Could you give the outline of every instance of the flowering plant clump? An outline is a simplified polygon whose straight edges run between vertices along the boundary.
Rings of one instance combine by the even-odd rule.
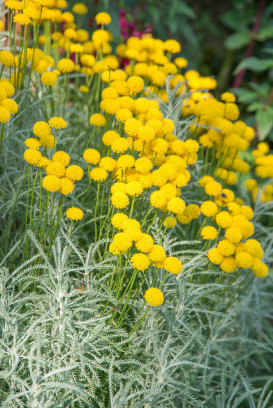
[[[182,57],[180,43],[172,38],[164,41],[149,34],[130,38],[114,47],[110,14],[102,11],[95,16],[95,29],[82,29],[80,24],[89,10],[85,3],[76,3],[69,12],[67,0],[27,0],[23,2],[5,1],[5,8],[10,17],[8,30],[0,32],[6,46],[0,53],[1,74],[0,95],[1,152],[3,167],[2,267],[22,271],[12,291],[26,300],[21,313],[33,308],[30,320],[34,327],[36,318],[32,300],[51,295],[54,299],[37,308],[47,329],[40,331],[28,358],[27,380],[17,381],[22,372],[10,383],[4,378],[5,407],[12,398],[18,406],[40,406],[54,400],[64,406],[91,406],[95,400],[98,407],[117,406],[112,396],[113,371],[121,370],[127,352],[132,354],[139,330],[155,330],[153,318],[158,320],[160,336],[150,352],[155,357],[167,331],[173,332],[185,343],[213,330],[209,316],[215,317],[215,329],[226,326],[226,314],[258,284],[259,279],[269,280],[272,257],[272,218],[267,226],[264,217],[269,216],[273,201],[273,155],[267,142],[256,143],[254,129],[242,122],[234,93],[225,91],[218,100],[213,93],[218,84],[214,78],[201,76],[196,70],[187,70],[187,60]],[[205,372],[187,375],[185,396],[192,402],[179,405],[180,391],[175,396],[147,398],[154,407],[179,406],[205,406],[193,396],[200,383],[189,385],[192,378],[205,378]],[[92,347],[84,343],[78,348],[80,333],[96,332],[96,323],[89,331],[90,308],[94,301],[99,340],[92,339]],[[208,364],[193,356],[187,365],[207,370]],[[54,342],[50,335],[59,337],[53,355],[39,358]],[[180,336],[186,324],[183,319],[192,307],[197,309],[190,316],[191,328]],[[177,309],[176,321],[162,328],[163,320],[168,318]],[[182,362],[179,373],[172,372],[173,388],[184,371]],[[103,364],[103,346],[111,358],[106,370]],[[19,362],[5,369],[5,373],[19,371]],[[136,393],[140,406],[147,406],[141,391]],[[69,382],[62,382],[60,375],[70,370]],[[62,349],[68,354],[67,366],[63,368]],[[40,383],[45,384],[46,391],[34,391]],[[14,350],[13,360],[24,358]],[[34,359],[42,366],[33,371]],[[59,322],[49,328],[47,319]],[[192,357],[195,352],[186,345],[187,353]],[[24,274],[26,270],[31,274],[29,284]],[[70,333],[72,354],[67,348]],[[196,347],[207,343],[203,336]],[[12,349],[8,335],[6,350]],[[125,401],[120,393],[118,405]],[[21,32],[19,44],[15,31]],[[94,366],[89,364],[89,359],[97,361]],[[77,385],[84,382],[84,391]],[[147,343],[146,353],[152,347]]]

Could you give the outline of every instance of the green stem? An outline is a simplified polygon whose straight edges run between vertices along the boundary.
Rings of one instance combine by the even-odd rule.
[[[57,234],[59,225],[63,214],[62,213],[64,198],[66,196],[63,196],[61,202],[60,206],[59,207],[59,213],[55,228],[53,233],[51,239],[49,247],[49,258],[51,258],[52,248],[53,244]]]
[[[145,312],[145,313],[141,319],[137,321],[130,332],[128,337],[130,338],[133,333],[137,331],[140,326],[145,319],[151,306],[149,304]],[[138,317],[141,313],[146,303],[145,300],[140,311],[138,315]],[[129,343],[126,350],[129,348],[130,344],[131,343]]]
[[[119,306],[123,298],[126,297],[126,300],[123,306],[120,317],[119,318],[117,323],[118,327],[122,322],[123,321],[125,316],[125,312],[128,311],[127,306],[131,297],[132,290],[135,280],[137,276],[138,270],[136,269],[134,269],[134,271],[130,280],[125,290],[124,291],[122,298],[121,298],[117,307]]]
[[[99,181],[97,189],[96,202],[94,214],[95,231],[95,244],[97,241],[97,224],[96,220],[97,216],[97,211],[99,198],[100,190],[100,183]]]
[[[2,150],[2,143],[4,131],[5,124],[3,122],[0,136],[0,154]]]
[[[9,225],[11,221],[14,210],[19,197],[19,195],[24,184],[29,171],[29,167],[31,166],[28,166],[27,170],[23,179],[21,183],[15,198],[15,201],[10,212],[9,217],[7,223],[7,225],[5,229],[3,237],[3,241],[5,241],[8,231]]]

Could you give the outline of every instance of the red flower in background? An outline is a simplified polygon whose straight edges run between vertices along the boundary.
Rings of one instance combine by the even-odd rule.
[[[149,24],[147,27],[144,31],[140,31],[136,30],[136,21],[130,22],[126,19],[126,13],[125,9],[121,8],[120,10],[119,17],[120,28],[120,32],[126,42],[130,36],[133,36],[141,38],[143,34],[147,34],[151,33],[152,29],[152,28]]]
[[[121,8],[119,14],[119,18],[120,32],[125,42],[127,41],[129,37],[133,36],[135,37],[142,38],[143,34],[149,34],[152,32],[152,28],[149,24],[147,27],[144,31],[140,31],[136,30],[136,21],[131,22],[126,19],[126,13],[125,9]],[[123,59],[121,63],[122,63],[123,67],[129,64],[129,60]]]

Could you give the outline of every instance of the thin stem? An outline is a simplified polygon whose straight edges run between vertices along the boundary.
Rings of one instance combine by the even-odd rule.
[[[0,154],[2,150],[2,143],[4,131],[5,124],[3,122],[0,136]]]
[[[97,224],[96,220],[97,216],[97,211],[99,199],[100,191],[100,182],[98,183],[97,192],[96,201],[94,215],[95,231],[95,242],[97,242]]]

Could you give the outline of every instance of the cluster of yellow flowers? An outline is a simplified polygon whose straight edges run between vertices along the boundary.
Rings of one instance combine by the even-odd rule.
[[[54,66],[54,60],[50,55],[45,55],[43,51],[39,49],[27,48],[27,49],[14,56],[11,52],[6,50],[0,52],[0,62],[4,67],[13,68],[13,73],[10,78],[11,84],[17,87],[23,83],[23,73],[28,63],[29,63],[33,71],[41,75],[41,79],[43,79],[42,83],[50,82],[50,85],[55,85],[57,80],[57,75],[60,73],[56,70],[53,72],[46,72]]]
[[[273,155],[268,152],[270,148],[268,144],[263,142],[257,144],[257,149],[252,151],[252,155],[254,158],[256,167],[255,168],[255,172],[257,177],[264,179],[273,179]],[[263,190],[258,186],[257,180],[250,178],[245,183],[247,190],[251,192],[252,199],[255,203],[257,196],[264,202],[268,202],[273,201],[273,183],[267,184]]]
[[[213,225],[208,225],[202,228],[201,233],[203,239],[213,241],[217,239],[221,233],[221,229],[224,230],[224,239],[218,242],[216,247],[209,250],[208,255],[209,260],[214,264],[219,265],[222,270],[227,273],[232,273],[239,267],[245,269],[251,269],[255,275],[262,278],[268,275],[268,267],[260,260],[263,256],[263,251],[259,242],[254,239],[249,239],[254,233],[254,224],[250,221],[253,217],[253,211],[251,207],[244,205],[240,199],[235,199],[234,193],[228,189],[222,189],[222,185],[209,176],[206,176],[200,179],[200,184],[204,187],[205,191],[215,201],[209,200],[203,202],[200,208],[201,212],[205,217],[206,222],[210,218]]]
[[[224,93],[221,97],[222,101],[219,101],[213,97],[211,93],[205,93],[195,92],[187,99],[182,103],[182,115],[187,116],[192,114],[197,117],[195,121],[197,125],[192,127],[192,131],[199,136],[199,141],[202,146],[207,149],[214,149],[215,153],[214,172],[214,176],[222,180],[225,184],[234,185],[237,181],[237,173],[245,174],[249,172],[250,168],[249,164],[240,157],[240,153],[245,151],[250,147],[250,142],[254,137],[254,130],[243,122],[239,120],[239,109],[235,102],[235,96],[229,92]],[[203,126],[211,128],[204,133]]]
[[[111,172],[111,178],[117,181],[111,186],[111,203],[116,210],[125,210],[129,205],[131,198],[131,209],[136,199],[140,201],[146,192],[150,197],[151,208],[176,215],[183,214],[186,206],[184,200],[179,197],[181,193],[180,188],[186,186],[190,178],[190,172],[186,169],[188,164],[193,165],[197,159],[198,143],[193,140],[181,141],[173,134],[174,124],[172,120],[163,118],[157,102],[137,95],[144,91],[144,80],[138,76],[132,76],[125,80],[112,80],[102,93],[101,109],[108,116],[115,116],[118,130],[109,130],[103,133],[102,141],[109,154],[102,157],[97,149],[88,149],[84,151],[83,157],[86,162],[94,166],[89,175],[92,180],[103,183]],[[112,225],[118,230],[123,231],[116,233],[110,246],[109,251],[116,255],[122,255],[132,248],[133,241],[138,252],[133,255],[130,259],[132,266],[140,271],[147,270],[150,264],[163,269],[170,273],[177,274],[182,270],[182,263],[177,257],[167,257],[164,248],[160,245],[155,245],[152,236],[142,230],[140,222],[128,216],[124,213],[118,212],[112,217]],[[91,116],[90,124],[100,126],[105,125],[106,121],[105,117],[99,113]]]
[[[163,237],[166,230],[182,223],[184,228],[191,222],[198,228],[208,250],[208,259],[227,273],[233,273],[237,268],[250,269],[260,278],[267,276],[268,268],[261,260],[263,253],[260,243],[253,238],[254,226],[252,222],[253,212],[234,191],[239,176],[250,172],[250,165],[239,155],[249,149],[255,131],[239,119],[239,111],[235,97],[231,92],[222,93],[220,102],[210,92],[218,86],[214,78],[203,77],[195,70],[182,71],[189,65],[185,58],[172,56],[180,53],[182,46],[175,40],[163,41],[144,34],[141,38],[131,37],[123,44],[117,46],[116,55],[112,54],[112,33],[105,28],[111,21],[111,15],[103,12],[97,14],[95,20],[98,27],[92,34],[77,27],[78,16],[86,14],[88,10],[84,3],[74,4],[71,12],[63,11],[67,6],[66,0],[37,0],[21,2],[14,0],[7,0],[5,6],[13,11],[13,23],[21,25],[31,25],[36,30],[34,38],[43,50],[35,47],[29,49],[26,42],[16,55],[9,51],[0,51],[0,62],[6,72],[10,72],[10,82],[5,79],[0,81],[0,122],[5,123],[19,108],[12,98],[16,87],[23,83],[25,70],[29,68],[40,76],[41,83],[51,88],[56,85],[61,74],[79,72],[85,76],[85,83],[78,77],[73,84],[73,92],[88,93],[90,89],[95,96],[101,96],[99,105],[93,105],[101,111],[91,115],[90,124],[95,133],[101,127],[100,149],[95,145],[83,151],[83,160],[87,163],[89,183],[98,183],[97,201],[99,196],[101,182],[109,189],[109,221],[112,227],[112,241],[109,248],[110,253],[117,256],[119,266],[124,254],[135,270],[147,273],[149,268],[164,269],[167,273],[177,275],[183,270],[180,258],[167,255],[162,243],[155,243],[150,231],[156,218]],[[49,192],[59,192],[64,196],[74,193],[74,182],[83,179],[84,171],[79,165],[70,165],[70,156],[64,151],[55,151],[57,143],[57,129],[66,129],[66,122],[60,117],[53,117],[48,122],[40,121],[33,126],[33,133],[38,138],[30,138],[25,141],[27,148],[23,157],[30,165],[39,167],[41,172],[46,172],[41,185]],[[162,114],[161,103],[169,103],[166,82],[181,100],[181,117],[191,123],[187,136],[179,137],[174,121]],[[259,143],[252,153],[256,164],[256,176],[262,178],[273,178],[273,158],[266,143]],[[145,292],[145,300],[152,306],[160,306],[164,299],[161,289],[152,287]],[[191,174],[198,159],[198,154],[203,166],[199,186],[191,185]],[[186,190],[200,188],[200,197],[209,196],[199,206],[187,199]],[[66,212],[66,217],[74,221],[82,220],[84,213],[79,207],[71,207]],[[256,179],[248,179],[246,185],[254,201],[260,192]],[[262,201],[273,201],[273,185],[268,185],[261,194]],[[143,219],[139,210],[144,206],[146,215]],[[37,28],[41,24],[44,30],[40,37]],[[47,149],[53,150],[50,160],[47,156]],[[130,62],[123,68],[122,60]],[[55,29],[51,33],[53,22]]]
[[[24,41],[24,47],[20,48],[18,54],[14,55],[8,51],[1,51],[0,62],[5,66],[13,69],[13,73],[11,77],[11,81],[16,87],[22,84],[24,71],[29,61],[33,71],[41,75],[41,82],[47,86],[55,86],[59,75],[75,71],[91,76],[93,72],[98,73],[102,71],[105,66],[118,68],[118,63],[117,59],[114,55],[99,60],[94,56],[98,50],[104,55],[110,54],[112,50],[110,42],[113,38],[112,33],[104,29],[104,25],[111,23],[111,17],[106,13],[99,13],[96,17],[96,22],[101,28],[94,32],[91,39],[88,31],[83,29],[77,29],[74,14],[81,15],[86,14],[88,10],[85,4],[81,3],[75,4],[72,9],[73,13],[67,11],[61,12],[68,7],[67,0],[27,0],[23,2],[15,0],[6,0],[5,5],[13,14],[13,23],[19,27],[26,26],[33,26],[35,34],[38,25],[44,26],[44,33],[37,38],[38,44],[43,47],[43,51],[37,48],[27,48],[29,37],[27,35]],[[65,49],[68,57],[60,59],[59,48]],[[87,92],[89,87],[83,85],[79,88],[83,92]],[[75,54],[76,64],[69,57],[71,53]],[[54,53],[55,62],[50,54],[52,49]],[[49,71],[55,64],[57,65],[56,69]],[[54,23],[54,30],[52,33],[52,23]],[[65,22],[64,31],[61,26]]]
[[[18,110],[18,105],[14,99],[12,99],[13,94],[14,96],[15,91],[14,86],[6,79],[1,79],[0,82],[0,123],[4,124],[10,120],[11,116],[12,115],[16,114]],[[0,54],[0,63],[5,57],[5,51],[1,51]]]
[[[24,154],[24,158],[30,165],[37,166],[45,170],[46,175],[43,179],[42,184],[43,188],[49,192],[59,192],[65,196],[72,193],[74,190],[74,182],[82,179],[84,173],[81,167],[77,165],[69,165],[70,161],[70,155],[63,151],[59,151],[52,154],[52,160],[49,159],[39,151],[40,147],[44,145],[45,149],[54,149],[57,143],[56,138],[56,134],[57,130],[66,128],[66,123],[63,118],[57,117],[52,117],[48,123],[43,121],[36,122],[33,127],[33,133],[39,139],[33,138],[29,138],[25,140],[25,144],[28,148]],[[51,133],[51,129],[55,127],[55,137]]]
[[[13,0],[6,0],[5,5],[9,10],[19,12],[14,15],[13,21],[21,25],[26,25],[30,24],[35,25],[37,22],[37,20],[50,20],[56,22],[62,22],[61,13],[60,9],[65,9],[68,5],[66,0],[27,0],[23,1]],[[51,16],[49,11],[49,10],[51,11]]]
[[[150,36],[143,36],[142,38],[132,37],[128,39],[126,44],[120,44],[116,50],[117,54],[122,58],[130,60],[130,65],[125,67],[125,72],[129,75],[139,75],[143,77],[147,83],[147,91],[155,93],[165,102],[168,102],[168,97],[165,86],[166,78],[171,74],[170,86],[173,90],[179,83],[183,84],[177,90],[177,95],[180,95],[186,91],[186,86],[182,83],[186,81],[192,89],[214,89],[216,86],[216,81],[209,77],[202,77],[195,71],[189,71],[183,76],[180,71],[188,65],[187,59],[180,57],[176,58],[171,63],[171,56],[181,52],[181,45],[176,40],[172,40],[163,41],[159,39],[155,39]]]

